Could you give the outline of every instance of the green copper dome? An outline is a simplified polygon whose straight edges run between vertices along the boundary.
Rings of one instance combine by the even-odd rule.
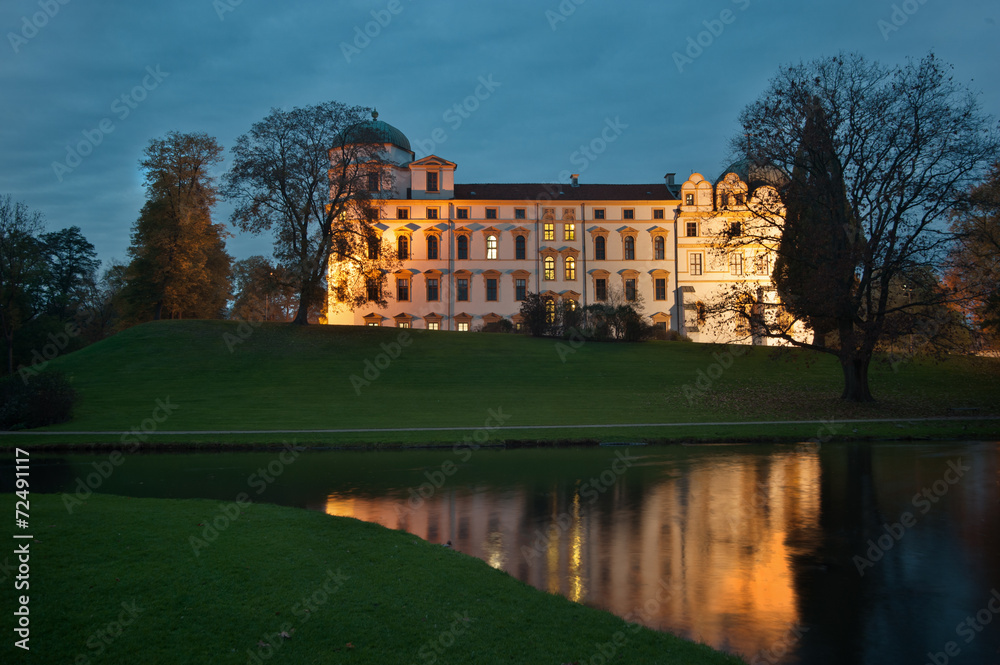
[[[349,129],[347,133],[348,141],[379,143],[387,143],[412,153],[409,140],[399,129],[383,121],[378,120],[378,111],[372,111],[372,120],[361,123]]]

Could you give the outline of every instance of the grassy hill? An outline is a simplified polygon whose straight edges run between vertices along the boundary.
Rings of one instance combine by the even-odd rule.
[[[841,371],[833,356],[798,351],[740,347],[741,355],[729,355],[729,347],[661,342],[637,344],[580,343],[506,335],[355,327],[264,325],[256,327],[229,321],[164,321],[142,325],[49,363],[70,375],[81,397],[73,421],[46,431],[95,430],[121,431],[154,423],[158,432],[193,430],[284,430],[362,428],[467,428],[466,432],[376,433],[295,436],[299,442],[455,442],[485,426],[492,412],[504,414],[506,426],[552,426],[609,424],[824,419],[834,422],[835,435],[858,436],[997,434],[997,423],[906,424],[909,418],[949,415],[951,408],[976,408],[970,415],[996,415],[1000,409],[1000,364],[996,360],[953,358],[945,362],[922,359],[896,364],[874,363],[871,388],[880,402],[862,406],[840,403]],[[818,426],[807,426],[573,429],[489,431],[491,439],[630,439],[757,437],[815,437]],[[174,435],[180,441],[275,440],[275,436]],[[899,418],[901,423],[862,425],[835,423],[856,418]],[[49,440],[115,440],[106,436],[75,438],[63,434]]]

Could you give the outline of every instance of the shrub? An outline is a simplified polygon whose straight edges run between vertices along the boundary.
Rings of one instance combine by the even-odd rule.
[[[34,428],[68,421],[71,417],[72,408],[76,400],[77,394],[63,373],[54,371],[36,373],[25,381],[18,375],[12,375],[0,381],[0,429],[9,430]]]

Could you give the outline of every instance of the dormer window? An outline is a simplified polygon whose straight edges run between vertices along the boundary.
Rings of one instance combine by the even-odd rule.
[[[689,193],[685,194],[685,205],[694,205],[694,194],[692,193]]]
[[[439,192],[439,174],[436,172],[427,172],[426,177],[426,191],[431,192]]]

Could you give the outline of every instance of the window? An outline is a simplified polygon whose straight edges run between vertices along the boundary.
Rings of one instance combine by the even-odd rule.
[[[410,322],[406,321],[398,321],[397,324],[397,328],[410,328]]]
[[[440,330],[440,323],[435,321],[433,322],[428,322],[427,325],[427,329],[429,330],[433,330],[435,331]]]
[[[369,237],[367,243],[367,249],[368,259],[373,260],[378,259],[380,250],[380,239],[376,237]]]
[[[575,299],[569,298],[563,299],[563,301],[566,308],[570,311],[576,311],[578,304]]]
[[[544,258],[544,280],[555,280],[555,261],[554,257],[549,256]]]
[[[485,219],[496,220],[497,218],[497,208],[487,208],[485,211]]]
[[[603,236],[599,236],[595,238],[595,260],[606,260],[606,240]]]
[[[543,229],[543,240],[551,241],[555,239],[554,227],[554,223],[545,223]]]
[[[486,278],[486,301],[498,301],[498,280],[495,278]]]
[[[634,220],[634,209],[623,209],[623,219],[628,220]]]
[[[464,321],[462,322],[458,322],[457,325],[457,330],[461,332],[468,332],[469,330],[469,322]]]
[[[769,254],[765,252],[758,252],[754,258],[754,268],[756,273],[760,275],[768,275],[771,271],[771,263]]]
[[[427,236],[427,260],[437,260],[439,256],[439,241],[437,236]]]
[[[462,235],[457,237],[457,259],[462,260],[468,260],[469,240],[467,236]]]
[[[702,254],[693,252],[689,254],[689,273],[692,275],[702,275]]]
[[[653,219],[662,220],[664,219],[664,210],[662,209],[654,209],[653,212]]]
[[[730,255],[729,265],[730,263],[730,273],[733,275],[742,275],[744,268],[744,258],[742,252],[735,252]]]
[[[397,241],[398,260],[405,260],[409,258],[409,239],[405,236],[400,236]]]
[[[514,218],[518,220],[522,220],[526,219],[526,208],[515,208],[514,213]]]
[[[694,205],[694,194],[692,193],[689,193],[685,194],[685,205]]]
[[[626,300],[631,302],[636,300],[636,281],[633,277],[625,280],[625,296]]]
[[[745,204],[745,197],[743,193],[739,193],[735,194],[735,202],[736,204],[741,206]]]
[[[378,281],[374,278],[366,278],[366,295],[368,301],[379,301],[380,291]]]
[[[569,223],[564,225],[564,241],[575,241],[575,224]]]
[[[426,191],[431,192],[435,192],[439,191],[439,174],[436,172],[427,172],[426,177]]]
[[[494,235],[489,235],[486,239],[486,258],[492,260],[498,258],[497,237]]]
[[[633,236],[626,236],[624,239],[624,260],[635,260],[635,240]]]
[[[409,286],[410,282],[408,278],[397,278],[397,301],[409,301]]]
[[[526,293],[527,295],[526,286],[526,279],[519,278],[515,280],[515,301],[522,301],[526,300]]]
[[[720,196],[720,203],[723,208],[728,207],[729,203],[729,193],[721,193]]]
[[[378,172],[367,173],[367,189],[371,192],[380,192],[380,178]]]
[[[439,208],[427,208],[426,213],[426,218],[429,220],[435,220],[439,219]]]
[[[556,312],[554,299],[550,297],[545,300],[546,323],[552,324],[555,320],[555,314]]]
[[[469,219],[469,208],[456,208],[456,219]]]
[[[602,302],[607,300],[607,283],[606,279],[600,278],[595,280],[595,297],[597,301],[602,301]]]
[[[740,222],[732,222],[729,230],[732,237],[737,237],[742,235],[742,226]]]
[[[402,220],[409,219],[409,208],[397,208],[397,219]]]
[[[515,259],[520,260],[524,260],[526,256],[526,238],[520,235],[515,237]]]
[[[456,299],[459,301],[469,301],[469,280],[466,278],[460,278],[456,280],[457,284],[457,292]]]
[[[665,242],[663,236],[656,236],[654,239],[654,260],[664,260],[665,256]]]
[[[380,323],[376,321],[369,321],[367,324],[368,327],[380,327]]]
[[[666,278],[656,278],[654,284],[655,288],[654,299],[662,301],[662,300],[666,300]]]
[[[686,237],[698,237],[698,226],[697,222],[686,222]]]
[[[432,302],[439,300],[439,282],[437,278],[427,278],[426,282],[427,292],[427,301]]]
[[[567,257],[565,260],[564,265],[565,281],[574,281],[576,278],[576,262],[574,257]]]
[[[595,220],[605,220],[605,209],[594,209],[593,213]]]

